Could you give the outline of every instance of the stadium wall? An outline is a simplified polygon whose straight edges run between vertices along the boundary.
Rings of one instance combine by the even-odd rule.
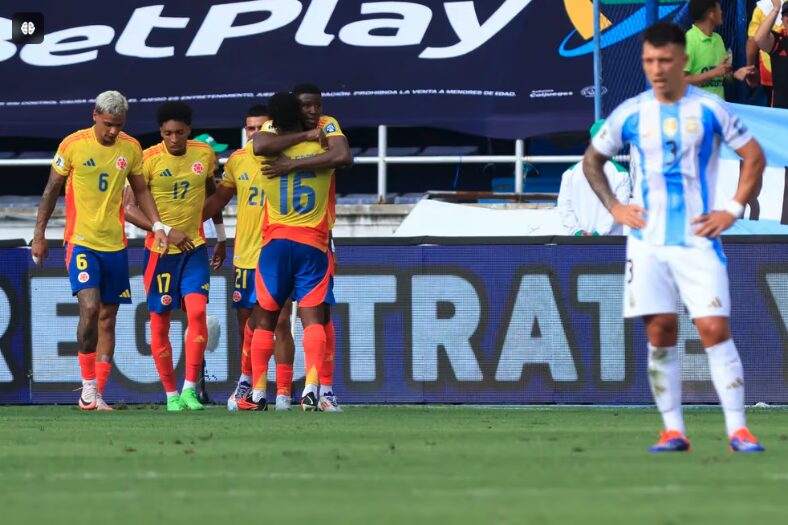
[[[339,304],[332,311],[337,333],[335,389],[344,403],[569,403],[640,404],[652,402],[646,375],[645,335],[641,321],[623,321],[621,316],[625,263],[623,238],[583,239],[560,237],[485,239],[356,239],[339,242],[335,291]],[[73,403],[80,383],[75,338],[78,311],[62,263],[64,250],[54,245],[44,268],[34,268],[26,247],[0,247],[0,403]],[[788,333],[788,244],[785,237],[735,237],[726,240],[733,304],[732,330],[745,364],[748,402],[788,403],[786,347]],[[147,403],[164,400],[148,345],[149,335],[142,283],[142,247],[130,247],[133,305],[120,307],[115,364],[106,396],[111,402]],[[230,296],[235,275],[226,267],[212,276],[209,315],[217,316],[223,328],[218,347],[206,356],[210,396],[222,403],[239,371],[237,331]],[[686,312],[680,318],[680,343],[686,403],[716,402],[703,350]],[[173,351],[182,377],[183,316],[173,316]],[[301,351],[295,366],[297,383],[304,379]],[[296,342],[300,345],[300,327],[296,328]]]

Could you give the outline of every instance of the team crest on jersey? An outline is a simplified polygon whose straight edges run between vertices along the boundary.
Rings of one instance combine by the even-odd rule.
[[[204,167],[203,163],[199,162],[194,162],[191,168],[193,172],[194,173],[198,175],[200,174],[204,171]]]
[[[671,137],[675,136],[678,130],[678,123],[677,119],[671,117],[666,119],[663,123],[663,132],[666,136]]]
[[[236,290],[236,291],[233,292],[232,299],[234,303],[240,302],[242,298],[242,296],[241,292]]]
[[[696,117],[687,117],[684,122],[684,131],[688,134],[696,134],[700,132],[700,120]]]
[[[78,281],[81,283],[85,283],[89,281],[90,277],[88,272],[83,271],[78,274]]]
[[[172,298],[170,295],[166,294],[161,297],[160,301],[163,306],[169,306],[172,302]]]
[[[127,159],[125,157],[121,156],[119,157],[118,157],[115,164],[117,169],[122,170],[123,170],[127,167],[128,163]]]

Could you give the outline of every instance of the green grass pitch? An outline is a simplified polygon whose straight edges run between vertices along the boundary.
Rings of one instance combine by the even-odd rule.
[[[766,454],[746,456],[728,453],[719,409],[687,409],[686,418],[694,450],[687,454],[653,456],[645,451],[656,437],[660,421],[654,409],[568,408],[350,407],[343,414],[263,413],[230,413],[215,407],[201,413],[168,414],[160,407],[134,406],[114,413],[82,413],[72,407],[0,407],[0,522],[7,524],[164,524],[217,525],[229,523],[286,524],[491,524],[661,524],[784,523],[788,514],[788,411],[780,409],[751,410],[748,423],[767,448]]]

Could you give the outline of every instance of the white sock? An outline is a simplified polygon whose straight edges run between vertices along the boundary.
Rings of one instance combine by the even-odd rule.
[[[83,387],[91,385],[95,387],[97,386],[97,379],[89,380],[82,379],[82,381]]]
[[[252,397],[252,401],[256,403],[265,398],[265,394],[266,394],[265,390],[253,389]]]
[[[197,383],[186,380],[185,379],[183,386],[183,390],[189,389],[193,389],[196,390]]]
[[[648,348],[648,377],[655,403],[662,416],[664,425],[667,430],[676,430],[684,434],[686,433],[682,412],[681,402],[682,398],[682,386],[680,364],[675,346],[667,347],[655,347],[649,343]]]
[[[318,392],[318,386],[316,385],[307,384],[304,389],[302,393],[302,397],[305,397],[308,393],[312,393],[313,395],[317,396]]]
[[[321,384],[319,388],[319,394],[320,396],[329,395],[333,395],[332,386],[333,385],[325,385]]]
[[[728,340],[706,349],[712,380],[724,413],[727,432],[729,436],[739,429],[746,426],[744,411],[744,378],[742,364],[738,352],[732,339]]]
[[[239,380],[238,379],[239,384],[243,382],[250,384],[252,383],[252,376],[243,374],[241,374]]]
[[[177,390],[176,391],[170,392],[166,392],[167,399],[169,400],[170,398],[177,397],[179,394]]]

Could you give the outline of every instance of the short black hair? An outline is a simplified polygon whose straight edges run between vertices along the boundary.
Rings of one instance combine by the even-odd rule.
[[[648,43],[655,47],[663,47],[670,44],[675,44],[686,48],[686,36],[684,30],[678,25],[666,22],[659,22],[650,26],[643,32],[642,39],[644,43]]]
[[[697,22],[705,19],[708,12],[716,7],[718,0],[689,0],[689,13],[693,22]]]
[[[246,115],[248,117],[254,117],[269,116],[269,111],[267,106],[263,104],[258,104],[249,108]]]
[[[296,96],[303,94],[313,94],[322,95],[321,90],[316,85],[308,83],[303,83],[297,85],[293,87],[291,93]]]
[[[157,111],[157,120],[160,127],[166,122],[172,120],[182,122],[191,127],[192,119],[192,110],[190,106],[183,102],[174,101],[162,104]]]
[[[300,103],[297,97],[293,94],[289,93],[280,92],[274,94],[269,100],[269,115],[275,128],[282,131],[291,131],[299,128],[301,121],[301,114]]]

